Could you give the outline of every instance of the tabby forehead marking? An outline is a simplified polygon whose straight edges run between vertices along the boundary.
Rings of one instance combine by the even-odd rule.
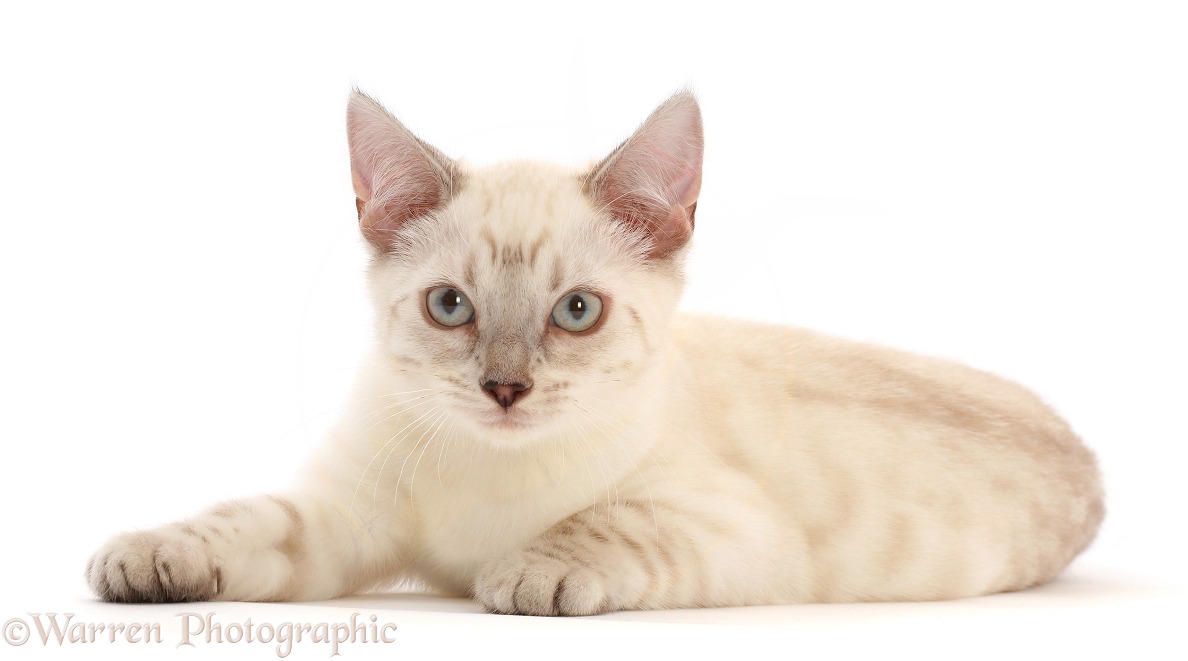
[[[543,245],[549,240],[550,236],[547,230],[543,232],[533,241],[528,250],[529,258],[529,268],[535,268],[538,256]]]
[[[522,240],[508,239],[503,241],[497,240],[491,228],[485,227],[479,231],[479,237],[487,249],[491,265],[500,268],[512,268],[526,265],[530,269],[535,269],[542,250],[550,242],[551,236],[547,229],[530,240]],[[468,264],[466,280],[474,283],[474,268]]]
[[[560,289],[565,277],[565,268],[563,260],[561,256],[557,255],[553,261],[549,285],[551,290],[556,291]]]

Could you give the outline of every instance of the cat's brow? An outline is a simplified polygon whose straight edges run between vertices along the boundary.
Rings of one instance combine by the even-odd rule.
[[[546,229],[529,242],[517,241],[513,240],[502,243],[495,238],[492,231],[488,228],[483,228],[479,233],[479,237],[489,251],[489,258],[492,266],[512,267],[526,264],[531,269],[535,268],[542,249],[551,239],[551,234]],[[468,280],[473,281],[473,272],[469,272]]]
[[[496,240],[494,236],[489,228],[483,228],[480,232],[480,237],[487,245],[490,251],[490,257],[492,264],[496,263],[499,252],[499,249]]]
[[[546,230],[533,242],[529,248],[529,267],[534,269],[541,248],[550,237],[549,232]]]
[[[554,260],[550,283],[550,287],[554,290],[559,289],[563,281],[564,273],[564,265],[561,256],[557,255]]]

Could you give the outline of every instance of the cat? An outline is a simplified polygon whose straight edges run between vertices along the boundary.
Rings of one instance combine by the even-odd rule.
[[[372,254],[368,277],[377,339],[345,414],[290,491],[224,503],[185,521],[114,537],[91,558],[85,575],[100,599],[117,602],[322,600],[412,579],[442,593],[472,597],[492,613],[584,616],[616,610],[827,602],[951,599],[1026,588],[1051,580],[1093,540],[1105,511],[1096,460],[1061,418],[1020,385],[956,364],[796,329],[676,313],[702,178],[703,136],[699,104],[688,90],[671,97],[606,158],[583,171],[524,161],[473,169],[447,157],[409,131],[375,100],[355,90],[347,107],[350,162],[359,226]]]

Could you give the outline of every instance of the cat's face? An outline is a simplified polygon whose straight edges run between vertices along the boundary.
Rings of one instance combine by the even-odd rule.
[[[670,317],[680,294],[682,250],[692,230],[692,213],[700,178],[700,120],[693,97],[681,94],[662,107],[634,137],[592,171],[578,172],[540,163],[514,162],[480,170],[465,170],[413,137],[371,100],[356,94],[351,106],[352,161],[362,229],[377,251],[370,275],[379,340],[393,376],[394,395],[405,395],[416,413],[469,429],[499,445],[518,445],[585,427],[613,426],[637,404],[652,368],[661,360]],[[680,135],[670,148],[656,143]]]

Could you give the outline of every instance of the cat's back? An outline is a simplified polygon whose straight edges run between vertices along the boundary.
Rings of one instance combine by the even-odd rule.
[[[674,346],[684,375],[674,393],[684,428],[700,430],[701,440],[719,459],[763,484],[767,493],[823,559],[859,555],[852,559],[875,567],[914,530],[934,544],[900,569],[914,567],[928,576],[949,557],[973,557],[962,581],[939,582],[924,591],[901,592],[894,581],[854,574],[852,581],[823,588],[817,599],[846,600],[871,589],[892,598],[935,598],[1023,587],[1049,579],[1091,540],[1102,517],[1101,488],[1095,460],[1062,418],[1030,391],[1008,380],[960,364],[794,328],[686,314],[674,325]]]
[[[786,407],[843,411],[852,418],[864,411],[877,411],[882,418],[904,418],[926,426],[981,430],[1019,423],[1053,438],[1055,443],[1072,434],[1067,424],[1035,394],[1010,380],[954,362],[841,338],[799,328],[709,316],[685,314],[679,317],[674,327],[674,342],[687,366],[701,376],[687,387],[695,387],[708,381],[718,386],[700,390],[697,395],[726,403],[762,402],[764,408],[775,413]]]

